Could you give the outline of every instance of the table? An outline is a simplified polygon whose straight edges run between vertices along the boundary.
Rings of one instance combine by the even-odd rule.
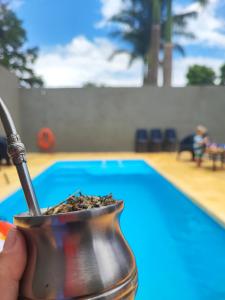
[[[221,166],[222,170],[224,168],[225,158],[225,149],[220,147],[214,146],[206,148],[206,154],[208,154],[210,160],[212,160],[212,169],[214,172],[217,168],[216,162],[219,161],[221,162]]]

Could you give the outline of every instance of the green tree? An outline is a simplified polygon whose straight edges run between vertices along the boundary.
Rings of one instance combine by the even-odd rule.
[[[40,77],[36,76],[32,68],[32,64],[34,63],[37,58],[38,52],[38,47],[24,49],[24,44],[27,39],[26,32],[22,26],[22,22],[17,17],[15,14],[9,7],[6,3],[0,3],[0,64],[14,73],[19,79],[21,86],[28,87],[38,87],[43,85],[43,81]]]
[[[189,67],[188,71],[186,75],[187,81],[187,85],[215,85],[216,74],[212,68],[200,65],[194,65],[190,67]]]
[[[225,85],[225,64],[223,64],[220,69],[220,85]]]

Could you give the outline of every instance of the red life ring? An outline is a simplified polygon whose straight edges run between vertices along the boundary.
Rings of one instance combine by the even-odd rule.
[[[52,150],[55,144],[55,137],[53,131],[49,128],[42,128],[38,133],[37,140],[38,146],[41,150],[45,151],[49,151]]]

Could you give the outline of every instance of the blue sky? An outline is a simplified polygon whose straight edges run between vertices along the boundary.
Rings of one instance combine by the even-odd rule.
[[[13,8],[22,21],[24,26],[27,31],[29,46],[38,46],[40,49],[40,56],[35,66],[36,72],[44,77],[47,86],[81,86],[86,82],[94,82],[99,85],[122,86],[141,86],[142,65],[140,61],[136,61],[130,69],[127,69],[128,55],[122,55],[111,61],[107,59],[116,47],[115,42],[109,39],[108,33],[110,28],[107,24],[107,19],[121,8],[121,0],[13,0]],[[191,31],[195,33],[196,39],[191,41],[184,39],[179,39],[179,43],[184,44],[187,55],[185,58],[175,55],[174,60],[174,65],[173,86],[181,86],[185,84],[185,74],[188,66],[194,63],[207,64],[217,70],[222,63],[225,62],[225,0],[209,0],[209,5],[204,9],[200,8],[197,4],[187,0],[175,0],[174,11],[197,10],[199,13],[199,18],[191,21],[189,25]]]
[[[21,6],[17,10],[17,14],[23,21],[29,37],[29,44],[35,44],[46,47],[47,46],[53,46],[57,44],[67,44],[76,36],[81,35],[85,35],[88,39],[96,36],[96,35],[100,36],[104,35],[103,30],[97,30],[94,25],[97,21],[101,19],[101,4],[99,0],[67,0],[63,1],[57,0],[25,0]]]

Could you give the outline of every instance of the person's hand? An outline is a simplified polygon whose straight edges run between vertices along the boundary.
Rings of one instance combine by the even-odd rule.
[[[21,234],[16,228],[12,228],[8,234],[4,245],[3,250],[0,254],[0,300],[17,300],[18,298],[19,286],[19,282],[21,278],[26,265],[26,250],[24,238]]]

